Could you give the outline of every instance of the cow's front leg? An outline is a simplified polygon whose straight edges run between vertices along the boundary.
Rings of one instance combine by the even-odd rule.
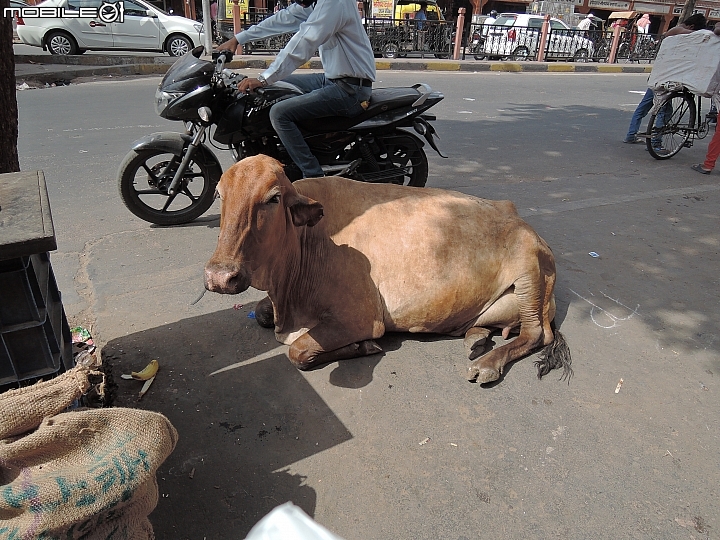
[[[300,337],[291,344],[288,354],[289,359],[298,369],[306,370],[316,366],[340,360],[375,354],[382,352],[382,348],[372,339],[359,339],[348,344],[348,338],[343,338],[343,333],[341,329],[334,330],[327,327],[316,327]]]

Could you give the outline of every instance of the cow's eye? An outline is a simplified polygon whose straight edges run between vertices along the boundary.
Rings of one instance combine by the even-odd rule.
[[[281,201],[280,200],[281,195],[279,193],[275,193],[267,202],[267,204],[277,204]]]

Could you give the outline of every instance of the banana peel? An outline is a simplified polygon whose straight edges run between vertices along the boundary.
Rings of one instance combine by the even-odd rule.
[[[136,380],[147,381],[154,378],[157,373],[159,369],[159,364],[157,360],[153,359],[144,369],[138,372],[131,372],[131,374],[122,374],[121,377],[122,379],[131,380]]]

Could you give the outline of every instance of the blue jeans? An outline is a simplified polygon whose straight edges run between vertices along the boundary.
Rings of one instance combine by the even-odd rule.
[[[370,99],[372,88],[346,84],[340,85],[326,78],[324,74],[296,74],[286,77],[284,81],[293,84],[306,93],[277,103],[270,109],[270,120],[283,145],[294,162],[301,170],[304,178],[324,176],[323,171],[317,159],[311,152],[296,123],[310,123],[313,119],[334,116],[352,117],[361,114],[364,110],[361,103]],[[354,91],[352,95],[343,86]]]
[[[640,127],[642,119],[649,113],[653,106],[654,93],[652,89],[648,88],[640,103],[638,105],[631,119],[627,135],[624,141],[632,141],[635,137]],[[660,109],[657,114],[657,126],[663,126],[666,115],[671,115],[672,111],[669,103]],[[659,138],[652,140],[654,146],[661,146],[662,140]]]
[[[653,106],[653,101],[654,93],[652,89],[648,88],[644,96],[638,105],[631,119],[628,131],[625,140],[630,141],[634,139],[640,127],[642,119],[646,116]]]

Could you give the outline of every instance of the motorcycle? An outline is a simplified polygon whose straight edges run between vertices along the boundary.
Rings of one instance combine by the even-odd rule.
[[[270,122],[269,112],[274,103],[303,93],[296,86],[281,81],[247,94],[239,92],[238,85],[245,77],[224,67],[232,58],[232,51],[213,51],[213,62],[200,58],[204,49],[199,46],[174,63],[160,83],[155,96],[156,112],[163,118],[185,122],[187,133],[165,132],[151,134],[135,141],[119,168],[118,177],[121,198],[131,213],[146,221],[165,226],[187,223],[199,217],[209,209],[215,199],[215,188],[223,171],[218,159],[206,142],[221,150],[230,150],[235,161],[257,154],[267,154],[283,163],[287,177],[294,181],[303,176],[282,145]],[[411,87],[374,89],[367,109],[355,118],[338,117],[320,118],[300,127],[306,141],[327,175],[338,175],[365,182],[391,183],[422,187],[427,182],[428,164],[421,135],[436,152],[443,157],[434,140],[435,130],[430,123],[436,116],[424,112],[445,97],[424,84],[417,84]],[[414,132],[402,128],[413,128]]]

